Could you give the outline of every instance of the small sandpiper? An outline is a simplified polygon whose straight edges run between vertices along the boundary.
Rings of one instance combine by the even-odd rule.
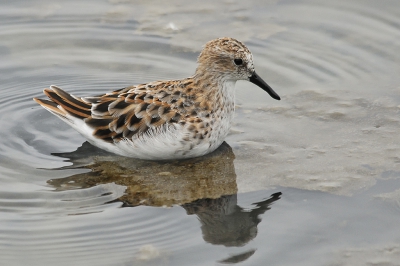
[[[210,153],[220,146],[229,132],[234,115],[235,105],[234,101],[235,95],[234,88],[237,80],[247,80],[255,84],[267,92],[272,98],[280,100],[280,98],[267,83],[258,76],[254,69],[252,54],[247,47],[236,39],[226,37],[217,39],[207,42],[198,58],[198,66],[193,76],[180,80],[156,81],[128,87],[98,96],[90,97],[76,97],[55,86],[44,89],[44,93],[50,100],[34,98],[36,102],[68,124],[80,133],[92,144],[103,149],[120,155],[142,159],[153,160],[183,159],[201,156]]]

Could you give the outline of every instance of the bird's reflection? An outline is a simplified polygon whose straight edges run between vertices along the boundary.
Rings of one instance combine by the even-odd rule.
[[[88,143],[84,143],[81,147],[72,153],[52,154],[61,157],[68,158],[72,165],[64,168],[84,168],[91,169],[91,172],[79,174],[64,178],[51,180],[47,182],[58,190],[64,190],[93,187],[97,185],[114,183],[126,187],[125,195],[115,200],[123,202],[123,207],[131,207],[140,205],[155,206],[165,206],[180,205],[185,209],[188,215],[196,215],[200,222],[204,240],[209,243],[216,245],[223,245],[229,247],[237,247],[244,246],[257,235],[257,226],[261,221],[260,216],[270,209],[272,203],[280,199],[280,192],[271,195],[268,199],[254,203],[252,209],[244,209],[237,204],[237,191],[236,176],[233,162],[235,157],[230,146],[224,142],[215,152],[202,157],[180,161],[166,161],[162,162],[146,161],[117,156],[103,151],[94,147]],[[221,261],[223,263],[234,263],[245,260],[253,254],[256,250],[251,250],[244,253],[237,254]]]
[[[224,195],[237,194],[236,176],[233,161],[235,157],[230,146],[224,143],[214,152],[205,156],[193,159],[158,162],[154,161],[147,161],[113,155],[105,152],[85,142],[78,150],[70,153],[54,154],[61,157],[68,158],[72,165],[66,168],[86,168],[92,171],[58,179],[52,179],[47,182],[58,190],[62,190],[92,187],[101,184],[115,183],[126,187],[125,195],[118,199],[124,202],[124,206],[146,205],[151,206],[165,206],[180,205],[204,198],[216,199]]]
[[[268,199],[252,204],[255,206],[249,210],[244,209],[237,204],[237,195],[226,195],[216,199],[200,199],[190,203],[181,205],[189,214],[196,214],[200,221],[204,240],[212,244],[219,245],[223,245],[228,247],[233,246],[242,246],[246,244],[257,235],[257,225],[261,222],[261,218],[258,216],[269,210],[272,203],[280,199],[281,193],[279,192],[271,195]]]

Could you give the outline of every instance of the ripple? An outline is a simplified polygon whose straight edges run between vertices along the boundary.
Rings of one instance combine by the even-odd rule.
[[[258,40],[252,40],[255,46],[252,50],[255,55],[256,65],[261,65],[284,82],[288,82],[293,86],[299,86],[299,81],[303,83],[350,81],[370,78],[371,74],[382,73],[387,74],[390,68],[394,74],[398,69],[399,56],[396,52],[400,47],[399,39],[400,35],[400,20],[396,15],[369,7],[361,7],[350,2],[317,2],[297,4],[297,3],[283,5],[281,8],[285,10],[284,14],[278,20],[283,26],[290,27],[291,30],[274,35],[266,41]]]
[[[16,158],[21,163],[43,167],[51,161],[55,160],[48,156],[52,152],[70,150],[83,142],[83,138],[73,130],[33,102],[32,97],[43,97],[42,90],[52,84],[56,84],[63,87],[70,92],[78,96],[93,95],[134,84],[140,83],[147,80],[160,79],[178,75],[172,73],[169,67],[171,63],[183,66],[189,62],[188,60],[176,58],[169,56],[163,56],[160,62],[160,58],[150,53],[143,53],[139,51],[135,54],[127,56],[124,52],[111,52],[107,56],[107,52],[103,52],[103,58],[97,53],[86,53],[81,50],[76,57],[71,56],[70,60],[79,65],[76,69],[65,69],[61,71],[57,68],[46,71],[25,70],[23,77],[17,80],[11,79],[2,84],[3,97],[0,101],[1,112],[0,117],[4,122],[0,134],[7,135],[11,133],[12,138],[4,138],[0,140],[1,145],[0,154],[9,158]],[[134,69],[133,74],[122,73],[116,74],[110,74],[121,69],[128,70],[129,68]],[[30,52],[35,55],[34,60],[38,61],[41,55]],[[104,61],[105,58],[114,58],[112,60]],[[88,74],[85,69],[93,69]],[[105,70],[108,75],[102,75]],[[68,61],[62,64],[69,65]],[[51,150],[45,147],[53,147]],[[65,72],[64,76],[59,74]]]
[[[111,0],[103,3],[83,2],[77,10],[77,1],[46,3],[20,1],[6,2],[0,11],[1,17],[0,34],[1,77],[0,120],[0,210],[1,218],[0,258],[6,265],[100,265],[183,264],[192,259],[200,264],[212,264],[218,257],[220,262],[236,262],[250,258],[265,262],[265,255],[260,253],[268,242],[287,245],[287,239],[281,243],[282,221],[288,221],[293,213],[287,213],[263,229],[266,233],[272,226],[275,236],[255,239],[259,211],[251,203],[260,203],[263,197],[255,194],[246,200],[246,211],[236,204],[235,198],[221,195],[281,185],[348,195],[372,185],[384,170],[398,172],[398,91],[400,19],[397,2],[351,1],[265,1],[261,0],[217,2],[206,0],[196,5],[188,5],[182,0],[173,0],[165,6],[143,1]],[[236,37],[246,43],[253,52],[257,71],[277,85],[284,101],[271,105],[256,93],[247,93],[242,97],[246,107],[239,108],[235,120],[236,134],[229,137],[236,155],[232,153],[218,164],[196,165],[209,169],[217,165],[216,171],[207,176],[199,174],[172,179],[158,176],[157,168],[148,162],[148,175],[99,179],[93,176],[111,164],[98,160],[104,156],[97,152],[82,152],[76,161],[60,154],[72,154],[85,140],[78,133],[32,101],[32,97],[42,97],[42,89],[54,83],[79,96],[93,95],[152,80],[180,78],[191,75],[195,68],[196,53],[205,42],[221,35]],[[250,228],[251,233],[243,242],[232,240],[235,245],[234,253],[215,233],[230,229]],[[145,204],[140,197],[129,197],[139,190],[147,193],[147,199],[158,199],[161,206],[186,203],[181,207],[124,207],[131,205]],[[286,206],[295,206],[295,216],[300,218],[306,201],[297,200],[309,197],[308,191],[300,191],[292,200],[302,206],[286,202]],[[114,161],[125,162],[118,168],[128,172],[128,165],[147,172],[140,162],[133,163],[114,157]],[[330,197],[325,205],[318,200],[329,194],[321,192],[315,201],[323,212],[332,202]],[[315,229],[309,218],[312,212],[306,209],[304,225]],[[140,259],[147,249],[155,257],[148,261]],[[275,254],[285,253],[286,249],[273,244]],[[361,213],[340,218],[364,217],[361,209],[355,208]],[[309,234],[301,235],[296,241],[304,242]],[[321,248],[311,245],[309,249],[321,253]],[[395,197],[388,186],[385,196]],[[237,245],[252,242],[241,250]],[[201,200],[199,194],[215,199]],[[93,162],[97,169],[86,167]],[[193,205],[193,197],[200,198]]]
[[[63,216],[57,215],[44,215],[39,219],[30,219],[31,215],[27,213],[21,214],[29,219],[7,219],[0,231],[2,235],[0,242],[0,256],[4,259],[14,263],[19,260],[33,260],[48,263],[58,259],[62,266],[75,262],[89,261],[93,264],[102,265],[109,265],[114,261],[129,260],[134,262],[143,257],[142,250],[149,247],[162,259],[168,258],[172,254],[179,254],[196,248],[201,242],[192,240],[194,235],[198,235],[199,231],[193,229],[201,226],[195,216],[186,216],[182,208],[152,208],[146,207],[124,208],[107,207],[113,204],[103,205],[101,212],[90,212],[90,215],[67,215],[65,211]],[[257,235],[255,227],[261,222],[258,216],[269,210],[272,203],[280,198],[281,193],[274,194],[268,199],[258,200],[264,193],[260,194],[253,199],[257,201],[250,209],[243,209],[237,205],[236,196],[230,197],[229,196],[214,200],[208,199],[184,205],[186,211],[197,215],[201,221],[203,234],[209,230],[216,230],[215,225],[226,228],[226,222],[230,223],[228,232],[237,227],[241,235],[247,231],[242,228],[249,226],[253,229],[249,241]],[[243,239],[234,238],[234,241],[243,245]],[[221,203],[228,203],[229,210],[225,209]],[[109,189],[109,187],[95,188],[95,190]],[[15,256],[23,251],[24,257]],[[67,191],[72,195],[78,191]],[[231,219],[232,214],[236,219]],[[210,216],[216,217],[210,220]],[[219,241],[227,241],[223,238]]]
[[[192,226],[198,224],[194,218],[191,223],[182,224],[182,219],[172,219],[183,212],[178,209],[169,209],[167,214],[155,209],[139,207],[127,210],[114,208],[97,213],[92,212],[88,215],[76,215],[61,219],[52,215],[50,219],[46,218],[37,220],[26,219],[22,220],[13,220],[4,224],[0,231],[2,235],[0,242],[1,249],[0,254],[3,260],[17,261],[17,254],[24,253],[23,260],[36,259],[44,263],[54,260],[60,260],[61,265],[83,260],[109,265],[113,261],[121,261],[121,258],[134,259],[135,253],[144,245],[152,244],[159,250],[179,250],[193,245],[192,240],[186,236],[191,234]],[[40,259],[36,254],[40,253]]]

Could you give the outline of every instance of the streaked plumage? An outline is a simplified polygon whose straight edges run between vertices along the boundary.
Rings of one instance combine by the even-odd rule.
[[[237,80],[249,80],[264,89],[274,98],[279,100],[279,96],[254,72],[252,55],[246,46],[237,40],[230,38],[220,38],[207,43],[198,58],[198,66],[195,73],[192,77],[180,80],[164,81],[157,81],[128,87],[95,97],[76,97],[67,93],[56,86],[45,89],[44,93],[51,100],[46,100],[34,98],[40,105],[60,118],[79,132],[92,144],[111,152],[125,156],[154,160],[177,159],[196,157],[212,152],[223,142],[229,131],[234,112],[234,85]]]

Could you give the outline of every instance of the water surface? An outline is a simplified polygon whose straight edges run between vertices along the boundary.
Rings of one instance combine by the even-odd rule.
[[[7,265],[205,265],[240,263],[244,265],[397,265],[400,260],[400,233],[397,229],[400,197],[400,89],[400,2],[387,0],[383,1],[206,1],[189,5],[184,1],[150,1],[109,0],[104,2],[92,1],[15,1],[2,3],[0,31],[1,81],[0,122],[0,259]],[[249,82],[237,82],[237,109],[234,126],[224,145],[211,155],[191,160],[159,163],[128,159],[106,153],[86,143],[85,139],[68,126],[32,101],[32,97],[42,97],[42,89],[53,83],[78,96],[95,95],[134,84],[155,80],[183,78],[193,74],[198,53],[205,42],[221,36],[234,37],[246,43],[253,53],[257,71],[283,99],[278,102]]]

